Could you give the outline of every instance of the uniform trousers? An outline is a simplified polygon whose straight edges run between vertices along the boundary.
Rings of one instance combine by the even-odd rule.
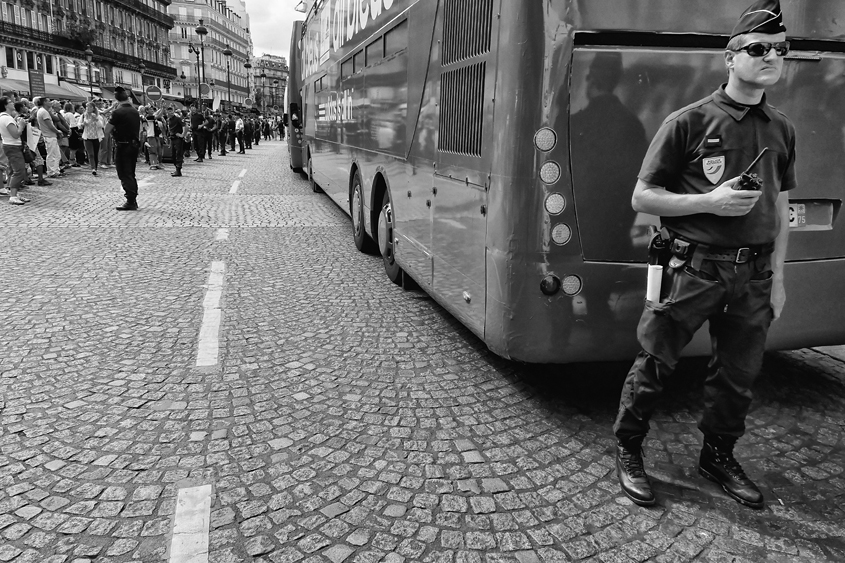
[[[138,191],[137,181],[135,175],[139,149],[134,147],[129,142],[117,142],[115,152],[115,166],[118,177],[120,179],[127,201],[131,203],[135,203],[137,199]]]
[[[771,254],[758,257],[744,264],[704,260],[698,271],[689,266],[676,269],[665,268],[660,303],[647,301],[637,329],[637,335],[642,348],[628,374],[622,390],[619,410],[614,426],[614,434],[622,442],[647,435],[651,416],[656,408],[665,385],[673,373],[683,349],[702,325],[708,320],[712,346],[712,356],[704,386],[704,412],[698,427],[705,436],[728,436],[738,438],[744,434],[746,417],[752,400],[752,386],[761,368],[767,333],[773,318],[771,303],[772,277]]]
[[[181,171],[184,160],[184,156],[183,137],[170,137],[171,151],[173,162],[177,171]]]

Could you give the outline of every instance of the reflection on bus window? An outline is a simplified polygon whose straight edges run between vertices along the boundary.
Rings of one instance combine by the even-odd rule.
[[[380,37],[366,47],[366,65],[370,66],[376,63],[382,59],[384,54],[384,42],[383,37]]]
[[[364,65],[364,54],[363,50],[356,52],[353,58],[353,73],[358,73],[363,69]]]
[[[351,57],[341,64],[341,78],[347,78],[353,74],[353,62]]]
[[[406,20],[401,23],[385,34],[385,51],[384,56],[387,57],[408,47],[408,21]]]

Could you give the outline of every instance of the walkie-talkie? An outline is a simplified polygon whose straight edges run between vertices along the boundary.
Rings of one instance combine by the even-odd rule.
[[[741,175],[739,180],[735,185],[733,189],[738,190],[761,190],[763,185],[763,180],[755,173],[751,173],[751,171],[754,167],[757,164],[768,149],[768,147],[766,147]]]

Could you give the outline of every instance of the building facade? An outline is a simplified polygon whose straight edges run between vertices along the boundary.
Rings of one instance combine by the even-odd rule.
[[[289,72],[286,57],[269,54],[264,54],[253,61],[254,85],[254,97],[257,108],[264,114],[283,113],[284,97]]]
[[[214,100],[213,105],[221,104],[225,109],[231,101],[233,107],[241,107],[249,94],[247,70],[243,65],[250,60],[251,46],[247,21],[223,0],[174,0],[168,10],[175,23],[169,36],[171,58],[176,68],[178,78],[167,93],[186,99],[188,103],[198,97],[198,84],[209,84],[210,94],[203,88],[202,98]],[[208,31],[206,35],[197,34],[196,29],[201,25]],[[233,53],[230,57],[224,54],[227,48]]]
[[[0,5],[0,63],[0,89],[24,96],[33,96],[41,86],[31,87],[30,75],[43,77],[44,93],[52,98],[80,100],[92,95],[109,97],[117,84],[130,89],[141,99],[143,86],[153,84],[165,89],[177,74],[171,64],[167,38],[174,20],[166,13],[171,0],[1,0]],[[86,55],[87,46],[93,62],[89,65]]]

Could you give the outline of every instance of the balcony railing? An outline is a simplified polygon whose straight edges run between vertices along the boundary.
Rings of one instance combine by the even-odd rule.
[[[85,45],[68,37],[52,34],[3,21],[0,21],[0,36],[8,38],[20,37],[45,43],[51,46],[75,51],[74,56],[84,58]],[[98,59],[131,66],[136,68],[142,62],[146,65],[147,71],[152,74],[157,73],[175,78],[176,72],[175,68],[143,59],[99,46],[91,46],[92,51]]]

